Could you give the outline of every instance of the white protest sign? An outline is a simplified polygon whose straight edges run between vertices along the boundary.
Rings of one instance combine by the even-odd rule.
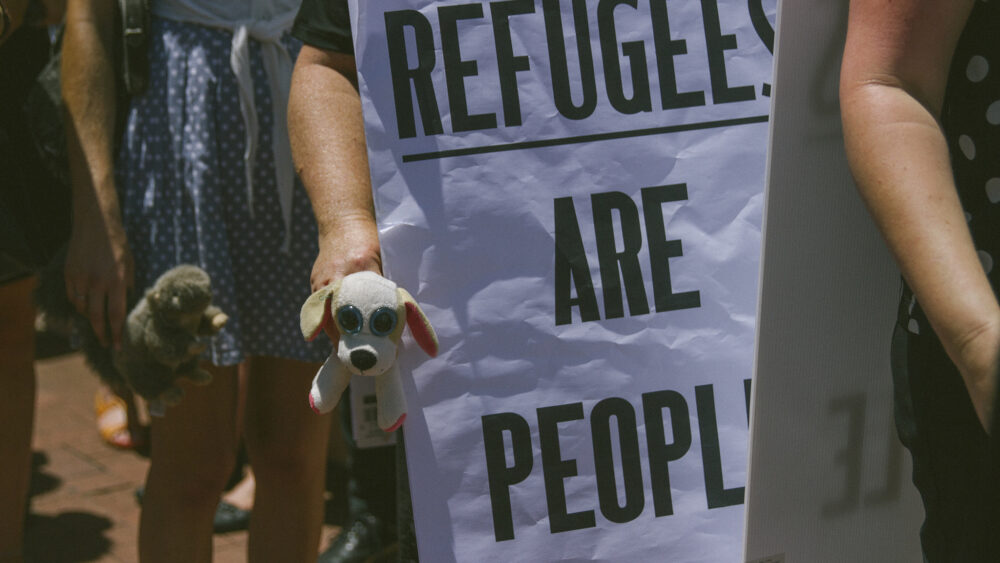
[[[910,478],[910,458],[899,443],[892,420],[892,382],[889,347],[901,282],[887,250],[854,187],[844,152],[838,101],[838,79],[847,21],[847,2],[802,0],[781,3],[778,45],[775,56],[775,91],[770,148],[757,361],[754,382],[754,408],[746,514],[746,559],[755,563],[839,563],[847,561],[920,562],[919,531],[923,510]]]
[[[410,414],[404,425],[419,550],[424,561],[734,561],[740,558],[746,457],[748,384],[752,364],[774,4],[723,0],[510,0],[462,4],[418,0],[352,2],[357,56],[375,198],[387,275],[415,295],[438,332],[441,354],[429,362],[410,340],[401,357]]]

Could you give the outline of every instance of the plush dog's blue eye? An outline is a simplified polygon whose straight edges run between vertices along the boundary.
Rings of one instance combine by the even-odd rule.
[[[363,324],[363,318],[361,312],[355,307],[351,305],[345,305],[338,309],[336,316],[339,327],[344,331],[351,334],[356,334],[361,331]]]
[[[396,325],[397,321],[397,317],[396,312],[392,309],[383,307],[375,311],[371,318],[370,324],[371,332],[378,336],[384,336],[392,332]]]

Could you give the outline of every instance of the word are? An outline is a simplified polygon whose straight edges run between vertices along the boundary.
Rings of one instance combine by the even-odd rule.
[[[646,437],[645,456],[641,455],[636,412],[631,403],[623,398],[607,398],[596,403],[589,414],[593,450],[579,454],[593,456],[598,509],[607,520],[619,524],[634,520],[642,513],[646,502],[641,464],[647,463],[655,517],[673,515],[669,465],[690,451],[692,434],[688,405],[682,394],[670,389],[642,394],[641,401]],[[535,469],[534,450],[528,421],[519,414],[508,412],[482,416],[482,425],[495,538],[498,542],[515,538],[510,489],[528,478]],[[542,475],[551,533],[596,527],[595,510],[569,512],[566,500],[565,480],[578,475],[576,458],[563,456],[559,438],[560,424],[572,424],[585,420],[583,403],[538,408],[536,412]],[[724,488],[713,385],[695,386],[695,397],[707,507],[711,509],[743,504],[744,487]],[[615,475],[620,475],[624,486],[624,499],[619,498]],[[744,380],[744,390],[749,414],[750,380]],[[616,444],[621,453],[618,465],[612,452]]]
[[[649,313],[649,306],[638,254],[644,244],[637,205],[627,194],[616,191],[591,194],[593,220],[606,319],[624,317],[623,286],[629,305],[629,313],[633,316]],[[555,325],[572,323],[572,307],[578,307],[582,322],[600,320],[589,263],[572,197],[554,199],[555,249]],[[667,240],[662,204],[688,199],[686,184],[672,184],[641,189],[643,221],[646,233],[655,310],[661,312],[700,307],[699,291],[673,292],[668,259],[682,255],[681,240]],[[619,219],[622,251],[617,251],[614,217],[617,213]],[[574,288],[577,297],[571,297]]]

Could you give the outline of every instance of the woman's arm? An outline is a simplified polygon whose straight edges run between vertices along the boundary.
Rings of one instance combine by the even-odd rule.
[[[66,110],[65,117],[73,203],[73,223],[65,269],[67,294],[80,312],[88,316],[95,331],[103,343],[119,345],[126,312],[126,293],[132,282],[132,261],[122,224],[118,198],[115,190],[113,156],[116,103],[112,56],[113,0],[71,0],[68,8],[62,51],[62,93]]]
[[[971,8],[973,0],[852,0],[840,84],[841,108],[847,156],[859,190],[897,262],[947,352],[960,371],[983,427],[990,427],[1000,343],[1000,308],[975,250],[955,188],[946,141],[939,122],[951,58]]]
[[[348,274],[365,270],[381,272],[381,262],[369,175],[360,98],[355,84],[356,72],[353,56],[304,45],[298,57],[292,79],[288,118],[290,138],[297,169],[309,195],[319,228],[319,254],[314,265],[311,280],[314,291]]]

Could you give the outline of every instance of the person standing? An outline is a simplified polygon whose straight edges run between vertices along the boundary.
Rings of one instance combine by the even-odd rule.
[[[292,32],[304,43],[296,63],[289,106],[289,128],[295,162],[310,198],[319,228],[319,251],[312,269],[311,282],[313,290],[317,290],[349,274],[361,271],[371,271],[381,274],[381,258],[372,195],[347,0],[304,0]],[[346,394],[340,408],[349,448],[349,484],[350,524],[319,558],[321,563],[357,563],[385,554],[398,541],[398,560],[405,561],[416,560],[402,443],[402,431],[397,431],[397,446],[364,449],[354,448],[350,435],[349,399]]]
[[[923,499],[926,517],[920,536],[926,562],[991,562],[1000,559],[996,536],[1000,525],[1000,467],[997,463],[996,438],[988,436],[995,426],[998,367],[1000,363],[1000,306],[996,295],[1000,284],[1000,81],[1000,3],[968,0],[851,0],[840,86],[841,111],[848,159],[859,190],[895,258],[905,282],[892,349],[897,431],[913,458],[913,479]]]
[[[128,291],[146,288],[164,271],[183,262],[198,265],[212,277],[213,300],[231,319],[203,355],[203,363],[214,379],[205,387],[185,385],[183,401],[152,420],[150,465],[143,502],[139,535],[140,562],[206,562],[212,559],[212,517],[236,456],[238,436],[236,422],[238,365],[245,364],[248,373],[244,439],[257,484],[248,545],[250,561],[312,562],[317,554],[323,510],[323,487],[329,418],[314,415],[306,399],[313,374],[331,350],[327,342],[304,343],[298,329],[298,311],[309,292],[308,276],[316,250],[316,227],[305,192],[295,177],[286,133],[285,114],[292,63],[300,45],[287,34],[299,4],[296,0],[150,0],[149,87],[131,100],[118,153],[113,152],[116,105],[111,51],[115,3],[107,0],[73,0],[69,5],[63,48],[62,87],[66,107],[74,222],[65,267],[67,295],[108,346],[119,346]]]
[[[55,180],[47,175],[34,149],[22,108],[37,75],[49,58],[49,37],[45,26],[61,21],[65,5],[61,0],[0,0],[0,391],[0,515],[0,563],[21,563],[24,559],[24,532],[31,468],[31,448],[36,386],[34,367],[35,337],[35,312],[32,295],[37,279],[36,273],[44,265],[45,255],[41,248],[65,235],[65,222],[41,196],[54,193]],[[38,230],[39,221],[46,227]]]

